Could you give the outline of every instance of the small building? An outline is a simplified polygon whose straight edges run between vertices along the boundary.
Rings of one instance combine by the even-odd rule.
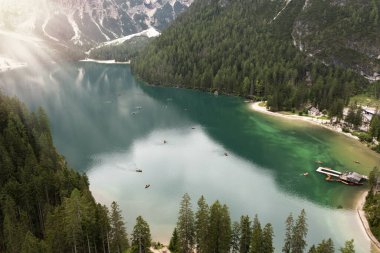
[[[311,107],[308,111],[308,115],[316,117],[316,116],[320,116],[321,114],[321,112],[315,107]]]

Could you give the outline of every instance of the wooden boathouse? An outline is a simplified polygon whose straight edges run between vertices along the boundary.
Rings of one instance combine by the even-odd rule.
[[[345,184],[352,185],[362,185],[364,181],[368,181],[368,177],[355,172],[341,172],[325,167],[318,167],[316,171],[323,174],[327,175],[326,180],[329,181],[341,182]]]

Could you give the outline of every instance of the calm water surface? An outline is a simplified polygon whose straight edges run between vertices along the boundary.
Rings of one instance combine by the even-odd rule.
[[[25,70],[0,75],[0,87],[6,94],[18,97],[32,109],[42,106],[50,117],[54,142],[71,166],[86,173],[89,177],[92,191],[98,201],[108,204],[115,199],[120,205],[127,222],[128,231],[132,230],[135,218],[140,214],[149,222],[154,240],[167,243],[175,225],[181,196],[187,191],[191,196],[195,205],[199,196],[204,195],[210,204],[217,199],[229,206],[232,219],[237,221],[240,216],[258,214],[262,223],[270,222],[274,225],[276,253],[281,251],[284,231],[284,221],[290,212],[297,215],[303,207],[307,212],[309,228],[308,241],[309,246],[331,236],[338,248],[348,239],[354,238],[358,252],[370,252],[371,246],[362,229],[353,206],[355,199],[366,187],[352,187],[326,182],[323,176],[315,173],[315,160],[324,161],[326,165],[341,170],[349,169],[367,174],[371,168],[379,164],[379,156],[364,147],[356,141],[310,124],[274,118],[254,112],[240,98],[219,96],[191,90],[147,86],[133,78],[129,67],[125,65],[104,65],[92,63],[79,63],[68,65],[53,66],[49,69]],[[143,173],[135,173],[136,168],[143,170]],[[310,172],[308,178],[301,175],[306,172]],[[150,189],[143,189],[146,184],[151,184]],[[362,164],[355,164],[352,160],[359,160]]]

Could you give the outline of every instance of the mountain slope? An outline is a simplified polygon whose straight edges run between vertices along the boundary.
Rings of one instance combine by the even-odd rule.
[[[0,29],[8,29],[16,32],[31,33],[50,40],[64,43],[70,45],[85,46],[107,41],[143,31],[151,27],[161,30],[163,29],[182,12],[187,9],[193,0],[36,0],[32,1],[26,0],[21,0],[7,4],[7,1],[0,10]]]
[[[379,14],[380,2],[376,0],[336,0],[332,1],[320,0],[308,0],[294,23],[292,35],[294,40],[294,44],[302,51],[315,57],[322,60],[327,63],[351,68],[358,72],[363,72],[367,77],[376,76],[376,72],[380,74],[380,27]]]
[[[329,110],[332,116],[339,114],[343,105],[347,103],[351,95],[363,89],[368,85],[366,81],[349,69],[345,69],[332,65],[328,66],[323,58],[317,58],[306,53],[293,44],[304,43],[301,36],[294,42],[297,24],[302,21],[305,9],[313,0],[276,0],[272,1],[250,0],[231,1],[227,0],[209,0],[207,1],[195,1],[186,13],[180,17],[152,43],[133,65],[134,71],[142,78],[151,83],[165,85],[171,85],[213,90],[243,95],[249,95],[259,98],[267,99],[272,110],[299,108],[310,103],[320,108]],[[334,54],[330,54],[331,58],[335,59]]]

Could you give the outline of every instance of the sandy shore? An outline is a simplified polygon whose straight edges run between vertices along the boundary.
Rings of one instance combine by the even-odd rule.
[[[268,111],[265,107],[258,105],[262,102],[255,102],[250,104],[250,108],[255,111],[274,116],[279,117],[290,120],[299,120],[323,127],[332,131],[342,134],[347,135],[345,136],[358,140],[360,139],[356,136],[352,135],[353,134],[343,132],[341,128],[337,126],[332,125],[329,120],[324,120],[306,116],[302,116],[291,114],[287,115],[281,113]]]
[[[323,127],[330,130],[338,133],[343,134],[351,138],[358,140],[358,137],[354,136],[349,133],[344,133],[340,127],[336,127],[330,124],[329,120],[323,120],[305,116],[293,115],[292,114],[288,115],[275,112],[268,111],[265,107],[258,105],[262,102],[255,102],[250,105],[251,109],[265,114],[283,118],[291,120],[299,120]],[[368,191],[364,191],[355,201],[355,209],[357,213],[358,218],[360,221],[367,237],[371,241],[376,252],[380,252],[380,243],[372,233],[371,231],[363,209]]]
[[[368,194],[368,191],[364,191],[359,197],[356,201],[356,211],[359,219],[368,238],[372,243],[373,247],[376,251],[376,252],[380,252],[380,243],[377,239],[372,233],[370,229],[368,221],[365,214],[365,211],[363,210],[367,194]]]
[[[80,60],[80,62],[92,62],[104,64],[130,64],[130,61],[124,62],[117,62],[114,60],[103,60],[87,59],[82,59],[84,60]]]

